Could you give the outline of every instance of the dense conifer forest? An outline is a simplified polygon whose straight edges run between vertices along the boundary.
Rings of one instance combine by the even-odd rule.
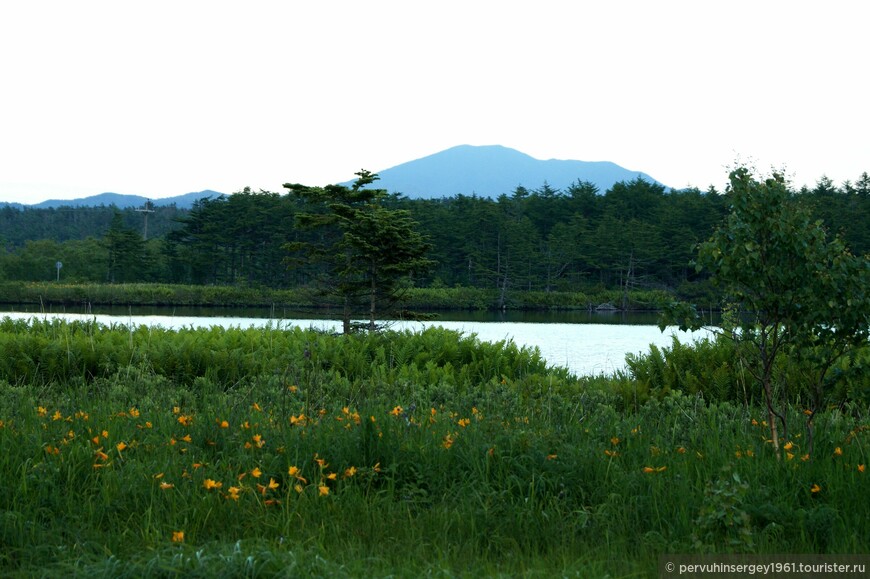
[[[590,183],[579,181],[562,191],[545,184],[534,190],[519,187],[494,199],[467,195],[413,200],[394,194],[382,201],[388,208],[408,210],[431,245],[429,256],[436,264],[426,275],[413,280],[415,287],[465,287],[497,290],[500,302],[512,292],[587,291],[593,289],[665,290],[687,299],[710,292],[691,264],[697,244],[707,239],[729,210],[729,194],[714,189],[669,190],[641,179],[618,183],[603,193]],[[299,288],[311,284],[323,267],[320,263],[288,262],[288,244],[311,242],[321,233],[299,229],[295,216],[311,209],[304,200],[286,193],[245,190],[235,194],[199,200],[191,210],[159,206],[149,216],[146,240],[142,212],[114,207],[65,207],[57,209],[0,208],[0,281],[49,281],[57,279],[56,261],[64,263],[59,278],[67,282],[112,283],[151,282],[273,288]],[[814,187],[794,192],[832,232],[840,234],[855,255],[870,253],[870,179],[865,172],[856,182],[837,186],[824,176]]]

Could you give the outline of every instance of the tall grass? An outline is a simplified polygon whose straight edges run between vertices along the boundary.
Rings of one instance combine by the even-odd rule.
[[[275,289],[239,286],[214,286],[148,283],[113,284],[30,282],[0,281],[0,302],[52,305],[86,305],[199,306],[310,308],[341,308],[341,300],[335,296],[324,296],[312,288]],[[416,310],[500,310],[500,292],[496,289],[465,287],[433,287],[429,288],[410,288],[406,295],[408,308]],[[593,287],[586,291],[554,292],[513,290],[503,306],[510,310],[585,310],[606,302],[621,303],[622,291]],[[659,310],[672,301],[673,297],[670,293],[659,290],[634,290],[629,293],[629,308],[640,310]]]
[[[868,495],[867,453],[870,448],[870,423],[865,410],[831,411],[818,418],[815,454],[808,457],[800,434],[789,440],[788,454],[777,460],[766,440],[761,409],[672,392],[628,408],[603,380],[577,379],[543,365],[536,353],[507,344],[489,345],[443,331],[346,337],[294,330],[195,330],[175,332],[82,324],[4,322],[0,327],[3,348],[14,347],[23,374],[17,378],[6,355],[0,385],[0,574],[27,576],[421,576],[652,576],[660,552],[867,553],[870,530],[870,505],[854,498]]]

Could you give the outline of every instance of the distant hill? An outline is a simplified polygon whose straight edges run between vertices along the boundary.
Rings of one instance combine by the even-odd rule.
[[[499,145],[482,146],[460,145],[431,155],[377,171],[380,178],[373,186],[405,195],[410,198],[440,198],[459,194],[496,197],[502,194],[511,194],[519,185],[531,190],[540,188],[546,183],[554,189],[564,190],[577,181],[587,181],[596,185],[602,195],[618,181],[629,181],[639,178],[655,183],[659,183],[646,173],[628,170],[612,162],[593,162],[574,160],[539,160],[519,151]],[[148,198],[142,196],[107,193],[71,200],[48,200],[28,207],[35,208],[56,208],[64,206],[115,206],[119,208],[142,207]],[[196,200],[206,197],[219,197],[221,193],[211,190],[202,190],[173,197],[151,200],[155,206],[175,205],[181,209],[190,209]],[[21,209],[21,204],[8,204]],[[342,184],[351,185],[351,181]]]
[[[68,200],[48,200],[28,207],[35,208],[48,208],[88,206],[109,206],[114,205],[121,209],[134,207],[141,207],[149,199],[143,196],[129,195],[108,192],[83,198]],[[206,197],[216,197],[222,194],[211,190],[204,190],[199,192],[193,192],[173,197],[158,199],[150,199],[154,206],[164,206],[174,204],[179,208],[191,208],[196,200]]]
[[[438,198],[460,194],[493,197],[512,193],[519,185],[531,190],[539,188],[546,183],[554,189],[563,190],[576,181],[588,181],[597,185],[602,195],[618,181],[630,181],[639,177],[652,182],[659,183],[646,173],[628,170],[611,162],[591,162],[572,160],[539,160],[516,150],[499,145],[485,146],[460,145],[423,158],[407,162],[378,172],[380,179],[372,186],[403,194],[410,198]]]

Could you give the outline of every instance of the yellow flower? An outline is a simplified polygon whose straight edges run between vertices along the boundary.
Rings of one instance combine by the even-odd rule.
[[[548,460],[554,460],[557,458],[557,454],[550,454],[545,458]]]
[[[390,413],[390,414],[394,416],[398,416],[403,412],[403,408],[400,406],[395,406]]]
[[[179,423],[184,426],[189,426],[192,424],[192,420],[193,420],[192,416],[184,415],[179,415],[177,419],[178,423]]]
[[[180,414],[181,410],[179,406],[173,406],[172,413],[172,414],[176,415]]]
[[[133,407],[132,406],[129,410],[129,414],[130,416],[135,418],[140,416],[140,412],[137,408]]]
[[[857,470],[861,473],[864,473],[865,471],[865,464],[860,464],[857,466]]]
[[[322,469],[328,467],[328,464],[325,459],[319,458],[318,459],[317,454],[315,454],[315,461],[319,466]]]
[[[185,541],[184,540],[185,534],[183,530],[181,531],[173,531],[172,536],[172,542],[176,542],[180,543]]]
[[[57,421],[62,420],[63,418],[63,416],[59,410],[56,410],[52,417],[52,420]]]
[[[171,483],[163,482],[159,484],[159,486],[161,490],[166,490],[174,488],[175,485]]]
[[[324,485],[320,485],[319,487],[318,485],[319,495],[322,496],[327,496],[330,492],[328,487]]]
[[[38,416],[43,417],[47,415],[47,410],[45,407],[39,406],[37,408],[37,412]]]
[[[304,490],[303,486],[302,485],[297,483],[297,484],[294,485],[294,489],[297,493],[301,494]]]
[[[337,479],[337,473],[329,473],[326,477],[326,479],[330,480],[334,480],[333,481]]]
[[[620,439],[617,437],[612,437],[610,440],[611,444],[615,446],[619,444],[620,443]]]
[[[452,446],[454,442],[454,438],[449,434],[445,435],[442,442],[442,446],[446,449],[448,449]]]
[[[301,476],[301,469],[295,466],[290,466],[288,470],[288,474],[293,477],[303,482],[303,483],[307,483],[307,480]]]
[[[295,385],[290,385],[289,387],[288,385],[288,389],[291,393],[295,393],[298,391],[298,387]]]
[[[222,483],[209,478],[204,481],[203,486],[206,490],[218,489],[222,488]]]
[[[833,454],[835,455],[833,456],[841,456],[843,453],[842,449],[840,447],[836,447]]]
[[[154,479],[158,480],[163,478],[165,473],[161,472],[154,475],[153,476]]]
[[[808,416],[813,414],[813,411],[809,409],[805,409],[804,411],[803,409],[803,413]]]
[[[192,439],[190,434],[186,434],[185,436],[180,439],[185,442],[190,443],[192,442]]]
[[[651,467],[647,466],[642,469],[643,472],[647,474],[664,472],[667,468],[667,466],[653,467]]]
[[[470,425],[470,420],[466,418],[463,418],[458,421],[459,426],[465,428],[469,423]]]
[[[257,467],[256,466],[253,470],[252,468],[251,474],[254,478],[258,478],[262,475],[262,471]]]
[[[676,449],[677,453],[681,454],[685,454],[686,452],[686,448],[681,446]]]
[[[794,446],[793,442],[789,441],[783,446],[784,450],[788,451],[792,450],[792,449]]]
[[[262,410],[258,403],[255,402],[251,407],[254,410],[260,412],[262,412]]]
[[[817,484],[813,484],[810,490],[814,494],[818,493],[821,491],[821,487]]]
[[[357,469],[353,466],[352,466],[344,470],[344,477],[347,478],[354,476],[357,471]]]
[[[101,436],[104,438],[108,438],[109,436],[109,434],[107,430],[103,430],[101,433]]]
[[[123,451],[127,448],[127,444],[122,441],[123,442],[119,442],[116,446],[116,448],[119,453]]]
[[[277,489],[280,486],[278,482],[276,482],[273,477],[272,479],[271,476],[268,484],[268,488],[271,490]]]
[[[604,454],[609,457],[616,457],[620,454],[617,451],[613,451],[608,449],[604,449]]]
[[[786,455],[788,461],[789,459],[789,461],[793,459],[795,455],[793,453],[787,452]]]
[[[807,461],[810,459],[810,456],[808,452],[800,457],[802,461],[806,462]]]
[[[239,499],[239,494],[242,488],[234,486],[232,486],[228,488],[228,493],[227,498],[238,501]]]
[[[225,429],[229,428],[229,424],[227,420],[223,420],[218,422],[220,428]]]

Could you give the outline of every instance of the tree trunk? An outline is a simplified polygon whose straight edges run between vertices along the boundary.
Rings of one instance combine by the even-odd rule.
[[[372,264],[370,275],[370,293],[369,316],[369,332],[374,332],[376,329],[376,298],[377,282],[375,274],[375,266]]]

